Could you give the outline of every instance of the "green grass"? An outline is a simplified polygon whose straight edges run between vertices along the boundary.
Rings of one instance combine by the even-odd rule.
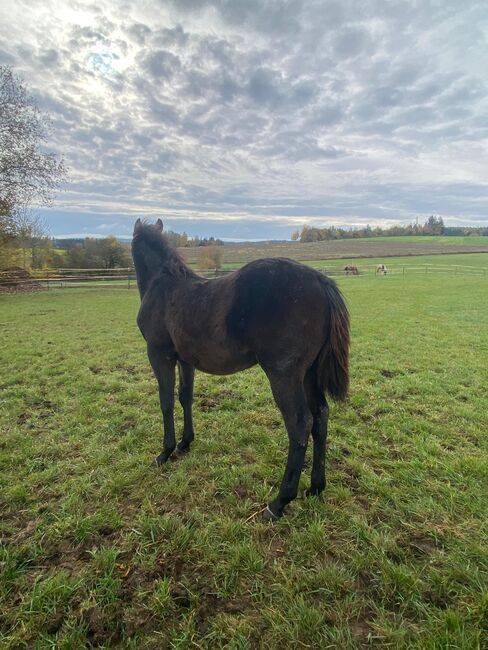
[[[359,239],[357,241],[363,242],[376,241],[384,241],[389,243],[402,242],[410,243],[427,244],[431,243],[440,244],[444,246],[473,245],[482,244],[486,245],[488,238],[485,236],[444,236],[440,235],[418,236],[407,236],[390,237],[389,236]]]
[[[347,257],[339,259],[314,259],[304,260],[303,263],[319,269],[328,270],[342,273],[345,265],[350,264],[356,265],[361,272],[374,274],[377,264],[385,263],[389,273],[410,275],[413,273],[446,272],[452,275],[466,273],[474,273],[488,276],[488,253],[457,253],[459,254],[412,255],[391,257],[369,257],[365,258]],[[224,265],[224,270],[233,270],[240,267],[240,263],[234,262]]]
[[[326,241],[310,243],[288,242],[264,242],[233,244],[224,245],[221,249],[223,268],[234,268],[252,260],[264,257],[290,257],[299,261],[320,260],[336,260],[352,258],[378,258],[382,259],[403,256],[443,255],[447,254],[488,253],[488,237],[448,237],[436,236],[412,237],[385,237]],[[180,251],[189,264],[197,265],[202,250],[198,248],[182,248]]]
[[[488,460],[486,376],[488,361],[487,282],[483,277],[411,274],[378,279],[371,276],[340,280],[352,314],[351,398],[346,405],[331,407],[327,490],[323,498],[297,499],[278,523],[264,526],[256,515],[279,485],[286,457],[286,436],[263,373],[258,368],[228,377],[197,375],[195,405],[196,440],[190,454],[156,471],[148,465],[159,449],[162,428],[155,384],[135,322],[139,299],[135,291],[62,290],[0,298],[0,647],[13,648],[348,648],[376,647],[432,650],[488,647]],[[308,459],[301,485],[308,485],[310,464]],[[182,413],[177,407],[177,427],[182,430]]]
[[[419,255],[399,256],[391,258],[383,257],[357,259],[359,258],[347,258],[339,260],[312,260],[303,262],[315,268],[341,272],[346,264],[354,264],[361,272],[374,274],[378,264],[385,263],[389,273],[398,274],[428,273],[437,272],[451,275],[460,274],[478,274],[488,277],[488,253],[475,253],[461,254],[425,255]]]

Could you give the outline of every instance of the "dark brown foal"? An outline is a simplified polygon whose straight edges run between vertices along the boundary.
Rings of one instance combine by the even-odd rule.
[[[211,280],[201,278],[188,268],[163,236],[161,220],[154,225],[145,224],[138,220],[135,226],[132,248],[141,302],[137,323],[147,343],[148,356],[159,385],[159,393],[164,425],[163,450],[155,460],[158,465],[164,463],[176,448],[174,424],[174,401],[176,364],[179,370],[179,398],[184,414],[183,436],[178,446],[180,451],[187,451],[194,437],[192,415],[194,368],[213,374],[229,374],[260,364],[268,377],[275,401],[282,414],[289,439],[288,460],[278,496],[267,506],[263,516],[269,520],[280,517],[286,505],[296,497],[310,432],[313,439],[313,462],[310,495],[320,494],[325,487],[325,452],[328,417],[327,391],[334,399],[345,399],[348,389],[349,317],[342,295],[333,281],[315,270],[288,259],[268,259],[251,262],[236,272]]]

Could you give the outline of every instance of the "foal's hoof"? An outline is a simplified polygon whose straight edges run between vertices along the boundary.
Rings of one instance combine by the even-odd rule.
[[[171,455],[171,453],[167,453],[165,452],[154,458],[152,465],[158,467],[158,468],[162,466],[168,460]]]
[[[313,496],[318,496],[323,492],[325,488],[314,488],[310,487],[310,488],[304,490],[303,494],[304,498],[307,498]]]
[[[277,521],[280,517],[280,515],[277,515],[273,513],[269,507],[268,505],[261,515],[262,521],[267,523]]]

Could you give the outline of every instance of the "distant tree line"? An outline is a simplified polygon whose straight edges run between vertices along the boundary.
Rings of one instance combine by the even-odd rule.
[[[53,251],[52,265],[59,268],[101,268],[99,269],[126,268],[132,265],[132,259],[130,245],[120,242],[116,237],[108,237],[104,238],[86,238],[82,240],[56,240],[56,246],[63,246],[63,248]],[[224,243],[212,237],[201,239],[197,237],[192,239],[188,238],[185,234],[181,235],[170,231],[165,233],[173,245],[184,246],[198,246],[200,250],[198,265],[202,270],[217,269],[221,268],[221,251],[220,246]]]
[[[44,227],[41,221],[31,216],[16,223],[15,231],[9,238],[8,248],[4,249],[0,246],[0,269],[17,265],[25,269],[59,268],[100,269],[127,268],[133,265],[130,244],[122,242],[114,236],[103,238],[54,239],[46,235]],[[185,246],[197,246],[200,250],[198,267],[203,270],[221,268],[221,240],[213,238],[191,238],[175,233],[166,233],[172,242],[186,242]]]
[[[108,269],[131,266],[132,262],[130,247],[120,242],[114,236],[100,239],[88,238],[71,243],[64,249],[59,249],[59,242],[47,236],[37,229],[33,229],[30,223],[26,223],[9,242],[8,250],[0,251],[0,269],[15,266],[19,266],[25,269],[60,268],[99,268]]]
[[[334,227],[318,228],[306,226],[292,234],[292,240],[303,242],[312,242],[343,239],[354,239],[387,236],[403,236],[407,235],[422,236],[434,235],[455,236],[488,236],[488,227],[446,227],[441,216],[430,216],[422,225],[416,222],[406,225],[397,225],[386,228],[367,226],[363,228],[346,229]]]
[[[223,246],[223,241],[212,236],[208,238],[190,237],[184,232],[180,234],[170,230],[165,230],[165,235],[173,246],[178,247],[196,247],[219,246]]]
[[[58,267],[73,268],[83,268],[88,269],[92,268],[103,269],[126,268],[132,265],[132,259],[129,245],[120,242],[116,237],[112,236],[104,238],[86,238],[81,242],[69,247],[63,252],[56,251],[54,259],[54,265]]]

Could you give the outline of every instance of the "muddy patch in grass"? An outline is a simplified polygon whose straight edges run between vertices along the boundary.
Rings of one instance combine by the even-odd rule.
[[[401,374],[403,374],[398,371],[386,369],[381,369],[379,372],[382,377],[389,379],[393,378]]]
[[[211,411],[217,408],[218,408],[219,404],[218,401],[212,398],[204,398],[200,400],[198,404],[200,409],[205,412]]]
[[[341,481],[345,485],[354,492],[358,491],[360,488],[360,472],[356,469],[349,465],[345,463],[342,457],[340,458],[333,458],[330,463],[330,468],[337,471],[342,474]]]
[[[242,499],[246,498],[249,494],[248,488],[243,485],[240,484],[235,487],[234,486],[233,492],[236,496]]]
[[[18,424],[25,424],[35,418],[46,419],[59,412],[59,408],[55,403],[48,399],[37,399],[26,405],[27,409],[17,416],[17,420]]]
[[[371,639],[371,629],[370,624],[365,620],[359,619],[352,622],[350,626],[351,635],[359,648],[369,648],[373,646]]]
[[[443,552],[443,543],[438,539],[422,534],[418,534],[409,538],[403,545],[405,549],[410,551],[414,556],[419,557],[430,555],[436,552]]]
[[[122,612],[120,607],[112,606],[108,608],[102,608],[98,606],[94,606],[81,612],[81,621],[86,627],[86,632],[88,639],[93,646],[103,646],[117,642],[120,638],[121,634],[121,617]]]
[[[119,364],[115,366],[115,370],[126,373],[127,374],[132,376],[138,374],[139,370],[134,366],[128,365],[130,366],[126,366],[122,364]]]
[[[230,389],[222,389],[217,395],[218,398],[223,399],[228,398],[233,399],[237,399],[241,397],[238,393]]]

